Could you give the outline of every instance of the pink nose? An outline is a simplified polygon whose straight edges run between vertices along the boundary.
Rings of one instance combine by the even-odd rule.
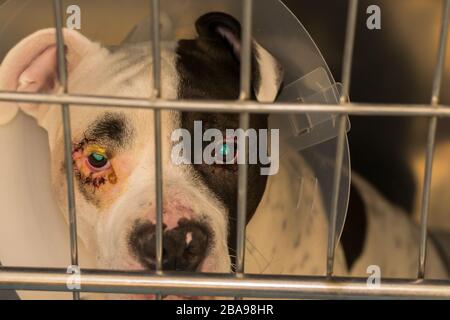
[[[211,241],[210,233],[207,224],[188,219],[183,217],[177,221],[176,226],[170,229],[164,223],[163,244],[163,270],[168,271],[197,271],[205,258]],[[129,235],[129,242],[130,250],[142,265],[147,269],[152,270],[156,270],[156,228],[154,223],[146,221],[137,221]]]
[[[192,220],[194,219],[194,215],[193,210],[185,206],[178,204],[175,201],[170,203],[164,204],[163,211],[163,223],[166,227],[168,231],[177,227],[179,223],[179,221],[183,219]],[[152,210],[148,217],[151,223],[156,224],[156,210]]]

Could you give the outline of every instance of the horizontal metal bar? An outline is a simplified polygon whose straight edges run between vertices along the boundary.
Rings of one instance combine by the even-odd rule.
[[[169,101],[171,100],[154,100],[127,98],[121,98],[97,96],[73,95],[56,95],[40,94],[0,92],[0,101],[15,102],[23,102],[55,104],[70,104],[79,106],[102,107],[114,107],[148,109],[173,110],[188,111],[205,111],[229,113],[245,112],[254,113],[275,113],[279,114],[288,113],[319,113],[348,114],[360,116],[427,116],[450,117],[450,109],[445,105],[440,105],[436,107],[432,107],[426,104],[413,104],[409,105],[393,104],[382,104],[350,103],[341,105],[319,104],[277,103],[261,103],[254,101],[219,101],[185,100]]]
[[[246,275],[240,279],[231,274],[187,274],[173,273],[153,274],[134,272],[90,270],[83,270],[79,278],[82,292],[88,292],[140,294],[151,294],[161,292],[165,294],[181,295],[222,296],[241,296],[265,298],[329,298],[333,299],[352,298],[414,298],[418,299],[429,298],[450,298],[450,281],[416,280],[405,280],[383,279],[379,286],[368,286],[365,278],[344,278],[336,277],[328,281],[326,277],[292,276]],[[2,267],[0,274],[0,290],[28,290],[51,291],[68,291],[65,283],[70,283],[72,275],[66,273],[65,269],[18,268]]]

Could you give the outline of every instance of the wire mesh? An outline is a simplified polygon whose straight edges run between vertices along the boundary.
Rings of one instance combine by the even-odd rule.
[[[171,101],[161,99],[161,76],[159,0],[151,0],[153,22],[152,27],[153,69],[153,94],[151,99],[142,99],[76,95],[68,94],[61,6],[61,0],[53,0],[54,7],[58,55],[58,68],[61,90],[58,94],[42,94],[7,92],[0,92],[0,101],[45,103],[62,107],[65,143],[66,173],[72,172],[70,115],[69,105],[92,107],[100,106],[154,109],[155,120],[157,231],[156,251],[157,255],[157,270],[154,274],[103,270],[83,270],[80,280],[82,289],[73,289],[73,299],[80,299],[79,291],[92,292],[153,294],[211,295],[246,297],[309,298],[360,298],[369,297],[392,298],[450,298],[450,280],[434,281],[424,279],[425,273],[427,226],[434,145],[438,117],[450,117],[450,109],[438,103],[444,66],[450,7],[450,0],[445,0],[441,25],[441,33],[431,103],[427,105],[352,104],[346,98],[350,88],[352,57],[355,34],[358,0],[349,0],[348,16],[343,65],[343,94],[338,105],[282,103],[263,104],[249,100],[250,95],[252,24],[252,0],[243,0],[243,20],[241,70],[241,92],[239,101]],[[236,274],[183,274],[164,272],[162,266],[163,250],[162,209],[163,185],[161,151],[161,114],[164,110],[223,112],[240,112],[240,125],[245,131],[249,124],[249,113],[336,113],[340,118],[332,201],[332,218],[329,226],[327,260],[327,275],[322,277],[290,276],[246,275],[244,271],[246,199],[247,195],[247,165],[240,165],[238,183],[238,209]],[[337,205],[345,136],[345,118],[347,114],[363,116],[430,116],[421,216],[421,228],[418,279],[386,279],[378,286],[368,289],[366,278],[345,278],[333,276]],[[67,282],[69,275],[65,270],[55,269],[0,267],[0,290],[25,290],[68,291]],[[77,231],[73,175],[67,174],[68,207],[71,247],[71,264],[78,267]]]

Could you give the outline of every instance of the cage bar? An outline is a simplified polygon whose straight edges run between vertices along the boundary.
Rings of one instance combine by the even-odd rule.
[[[156,199],[156,271],[159,273],[163,271],[163,203],[163,183],[162,160],[161,114],[161,110],[157,109],[154,109],[154,123],[155,145],[155,169]],[[154,99],[159,99],[161,96],[161,71],[160,20],[160,4],[159,0],[151,0],[152,14],[152,37],[151,41],[152,45],[153,63],[153,93]],[[155,298],[159,300],[162,299],[162,295],[158,293]]]
[[[157,269],[158,271],[162,271],[162,170],[161,147],[161,119],[160,110],[154,110],[155,142],[155,150],[156,170],[155,174],[156,188],[157,219],[156,230],[156,235]],[[161,91],[161,64],[160,45],[159,4],[159,0],[151,0],[152,8],[152,38],[153,60],[153,95],[154,99],[159,99]]]
[[[332,277],[334,266],[334,260],[336,244],[336,229],[339,194],[339,189],[341,180],[346,137],[345,138],[346,122],[346,114],[341,114],[338,118],[338,136],[337,140],[335,164],[331,205],[331,214],[328,233],[327,258],[327,276]],[[343,89],[340,98],[340,103],[343,104],[347,102],[347,95],[350,88],[352,63],[356,25],[358,5],[358,0],[350,0],[348,10],[345,46],[344,49],[342,78]]]
[[[429,126],[427,139],[425,168],[421,208],[420,242],[419,251],[419,257],[418,278],[422,280],[425,276],[425,272],[427,247],[427,236],[428,232],[427,228],[430,203],[430,194],[432,175],[434,152],[438,118],[434,115],[429,121]],[[444,64],[445,64],[446,45],[448,33],[448,28],[450,5],[450,0],[445,0],[442,15],[441,27],[437,62],[434,76],[431,103],[431,107],[435,108],[439,108],[439,100],[442,82]]]
[[[76,208],[74,189],[72,149],[71,124],[70,117],[70,109],[69,104],[64,103],[61,104],[64,135],[65,165],[66,171],[69,219],[70,227],[70,241],[71,263],[72,266],[78,266],[78,252],[77,231]],[[68,81],[67,68],[65,56],[62,16],[61,1],[59,0],[54,0],[53,5],[56,28],[57,58],[58,60],[58,73],[61,89],[65,95],[68,91]],[[73,295],[73,300],[80,300],[80,293],[74,290]]]
[[[248,182],[247,180],[248,176],[248,147],[246,139],[244,137],[244,163],[239,165],[238,170],[238,189],[237,212],[237,222],[236,226],[237,230],[236,253],[236,265],[235,272],[237,277],[244,277],[244,272],[246,227]],[[249,100],[251,96],[251,80],[252,46],[252,12],[253,0],[244,0],[242,8],[242,33],[240,77],[240,93],[239,100],[244,101]],[[249,128],[250,114],[244,110],[239,117],[239,126],[245,133]],[[240,299],[240,297],[235,297],[235,299]]]
[[[237,225],[237,237],[236,260],[236,274],[239,276],[243,275],[244,271],[245,247],[245,233],[247,208],[248,166],[247,162],[248,156],[247,142],[245,140],[245,160],[244,164],[239,165],[238,172],[238,182]],[[245,0],[243,3],[242,44],[240,86],[241,84],[240,101],[250,100],[251,92],[251,69],[252,39],[252,10],[253,0]],[[249,127],[249,112],[243,111],[240,115],[240,128],[246,132]]]
[[[161,99],[160,13],[160,0],[151,0],[152,14],[153,89],[152,99],[142,99],[119,97],[73,95],[67,93],[67,68],[65,58],[61,4],[61,0],[53,0],[56,29],[58,72],[61,88],[57,94],[0,92],[0,101],[32,103],[46,103],[50,106],[61,106],[63,117],[71,250],[71,264],[78,267],[77,229],[72,161],[72,146],[69,105],[96,107],[128,107],[154,110],[156,167],[155,177],[157,210],[156,273],[101,270],[83,270],[81,277],[81,291],[72,293],[75,300],[80,298],[80,292],[94,292],[147,294],[201,295],[270,298],[443,298],[450,299],[450,280],[434,281],[424,279],[427,237],[427,227],[434,148],[438,117],[450,117],[450,108],[440,104],[439,99],[444,65],[450,6],[450,0],[445,0],[441,29],[437,63],[434,77],[431,104],[400,105],[392,104],[355,104],[347,102],[347,94],[350,88],[352,60],[358,4],[357,0],[349,1],[342,79],[344,89],[338,105],[283,103],[262,103],[248,100],[251,96],[252,0],[243,0],[241,75],[241,87],[239,101],[209,101],[179,100],[173,101]],[[162,272],[163,235],[162,230],[162,196],[161,114],[162,110],[194,111],[240,113],[240,127],[246,131],[249,126],[249,113],[333,113],[338,115],[338,130],[337,149],[333,187],[330,225],[328,232],[327,277],[298,276],[244,275],[246,209],[247,193],[247,165],[239,166],[236,274],[199,274]],[[421,224],[418,278],[409,280],[384,279],[380,285],[370,285],[364,278],[345,278],[333,276],[333,267],[339,187],[345,142],[345,127],[347,114],[358,116],[419,116],[430,117],[429,124],[421,215]],[[62,269],[0,267],[0,290],[21,290],[70,291],[66,285],[71,275]]]
[[[93,96],[70,94],[51,94],[10,92],[0,91],[0,101],[30,103],[46,103],[51,107],[55,104],[75,104],[79,107],[110,107],[146,109],[172,110],[185,112],[194,111],[230,113],[246,112],[253,113],[293,114],[302,113],[321,113],[346,114],[356,116],[365,116],[428,117],[432,116],[443,117],[450,117],[450,105],[440,104],[436,107],[432,107],[428,104],[390,104],[364,103],[326,104],[309,104],[287,103],[263,103],[255,101],[223,101],[219,100],[215,101],[195,100],[155,100],[121,97]]]
[[[81,276],[82,292],[137,294],[152,294],[160,292],[173,295],[214,296],[242,296],[258,298],[286,298],[309,299],[383,298],[434,299],[450,299],[450,280],[383,279],[381,285],[369,286],[366,278],[333,277],[332,281],[328,277],[294,276],[247,275],[241,279],[229,274],[210,274],[165,272],[164,275],[132,272],[97,270],[90,270],[86,269]],[[66,283],[70,276],[62,269],[22,268],[16,268],[2,267],[0,275],[0,290],[29,290],[62,291],[67,290]]]

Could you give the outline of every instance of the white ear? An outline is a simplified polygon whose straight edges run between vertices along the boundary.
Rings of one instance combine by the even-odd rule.
[[[284,71],[282,67],[276,59],[264,48],[256,42],[254,42],[255,59],[257,64],[257,71],[256,79],[254,79],[254,86],[255,94],[258,100],[257,101],[270,103],[276,99],[282,83],[283,81]]]
[[[35,33],[24,39],[19,43],[7,54],[0,67],[0,91],[6,91],[45,93],[54,93],[59,87],[57,67],[56,46],[56,34],[55,29],[45,29]],[[90,50],[94,47],[99,47],[76,31],[64,29],[63,31],[67,65],[69,74],[79,63],[86,54]],[[0,125],[5,124],[12,120],[20,108],[27,113],[37,118],[42,116],[48,111],[48,106],[33,104],[12,103],[0,102]]]

